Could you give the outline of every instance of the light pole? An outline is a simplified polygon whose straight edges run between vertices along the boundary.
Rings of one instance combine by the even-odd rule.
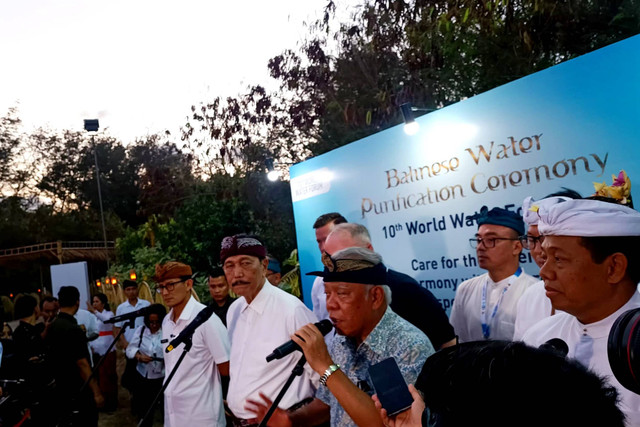
[[[99,176],[99,168],[97,158],[97,149],[96,149],[94,137],[99,128],[99,119],[84,119],[84,129],[89,132],[94,132],[91,134],[92,142],[92,146],[93,150],[97,184],[98,192],[99,204],[101,219],[103,235],[104,245],[105,251],[107,251],[107,243],[105,223],[104,217],[102,200],[101,193],[101,188]],[[107,254],[107,270],[109,267],[109,258]]]

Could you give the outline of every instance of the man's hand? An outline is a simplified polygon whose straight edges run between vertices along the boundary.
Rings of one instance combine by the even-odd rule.
[[[414,400],[411,406],[410,410],[405,411],[398,414],[392,418],[388,417],[387,411],[383,407],[375,394],[372,398],[376,407],[380,412],[380,414],[385,426],[394,427],[422,427],[422,414],[425,408],[424,402],[420,394],[411,383],[408,387],[411,394]]]
[[[302,327],[291,336],[291,339],[300,346],[303,351],[309,365],[312,369],[320,375],[322,375],[325,371],[333,362],[330,355],[329,355],[323,335],[315,325],[310,323]]]
[[[272,404],[272,401],[267,396],[260,392],[259,394],[263,402],[260,402],[248,399],[245,409],[255,414],[258,420],[262,421]],[[269,420],[268,419],[267,427],[291,427],[292,425],[291,421],[286,411],[279,408],[276,408]]]

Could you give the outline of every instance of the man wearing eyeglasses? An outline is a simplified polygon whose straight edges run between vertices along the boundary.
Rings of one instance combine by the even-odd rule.
[[[514,212],[497,207],[490,210],[484,205],[475,217],[479,226],[475,238],[470,239],[471,246],[475,248],[479,267],[488,271],[486,273],[463,282],[457,290],[450,317],[450,321],[461,342],[489,339],[500,340],[513,340],[518,300],[529,286],[535,283],[537,279],[525,273],[519,265],[519,256],[523,248],[519,236],[524,235],[524,225],[522,217]]]
[[[229,376],[229,350],[230,346],[226,329],[217,316],[212,316],[197,328],[192,337],[192,346],[177,369],[174,376],[164,392],[165,404],[164,426],[181,426],[189,424],[196,426],[212,425],[219,426],[226,426],[223,404],[221,376]],[[182,263],[171,261],[161,265],[156,265],[155,273],[156,291],[161,294],[164,301],[171,309],[162,324],[162,341],[164,345],[177,336],[184,330],[205,306],[195,300],[191,294],[193,284],[191,267]],[[174,350],[164,355],[166,373],[170,374],[183,354],[183,347],[179,346]]]

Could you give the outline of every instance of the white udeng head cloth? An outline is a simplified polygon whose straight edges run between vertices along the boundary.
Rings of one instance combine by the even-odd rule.
[[[522,205],[522,213],[523,219],[526,224],[530,226],[534,225],[538,225],[539,220],[539,216],[538,211],[541,207],[545,207],[545,208],[557,203],[568,200],[572,200],[571,198],[559,196],[550,197],[537,201],[530,196],[525,198]]]
[[[575,200],[571,199],[564,201],[557,202],[549,205],[541,204],[538,210],[539,219],[538,226],[539,232],[543,235],[593,237],[618,236],[640,236],[640,212],[625,206],[601,201],[580,199]]]

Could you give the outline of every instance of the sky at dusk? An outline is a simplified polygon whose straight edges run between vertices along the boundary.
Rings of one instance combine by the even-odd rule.
[[[248,84],[261,84],[275,88],[275,82],[268,77],[267,61],[287,48],[294,49],[309,31],[303,24],[321,16],[326,0],[276,0],[267,2],[256,0],[225,2],[214,0],[185,0],[180,2],[160,0],[116,0],[104,1],[82,0],[0,0],[0,48],[3,54],[3,65],[0,69],[0,115],[5,115],[9,107],[17,105],[26,129],[42,126],[58,129],[82,129],[85,118],[99,118],[101,127],[127,144],[135,138],[167,129],[176,134],[190,112],[190,106],[217,96],[233,96],[243,91]]]

